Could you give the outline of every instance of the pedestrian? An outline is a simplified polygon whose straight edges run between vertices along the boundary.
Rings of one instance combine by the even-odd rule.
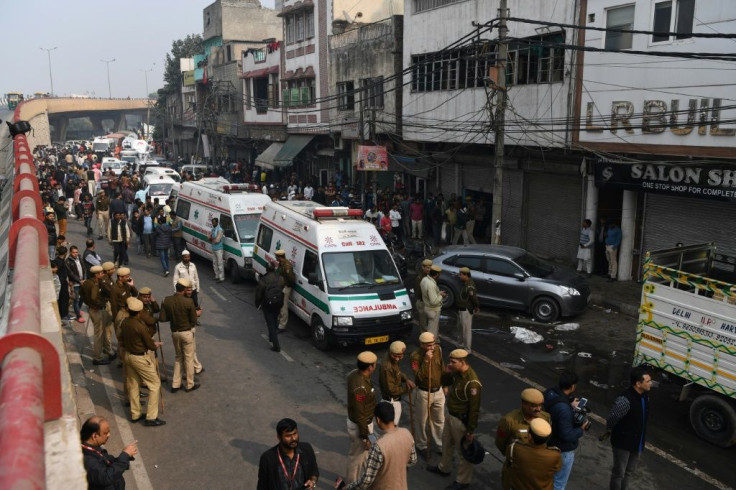
[[[128,264],[129,260],[127,250],[130,243],[131,231],[127,220],[125,216],[125,212],[119,212],[112,215],[115,217],[109,223],[108,234],[108,242],[113,246],[113,261],[118,268]]]
[[[463,457],[463,447],[465,443],[469,444],[473,442],[478,424],[481,400],[482,385],[468,361],[469,352],[463,349],[455,349],[449,354],[448,373],[443,374],[442,385],[448,387],[447,404],[449,417],[445,418],[442,436],[442,457],[440,463],[435,466],[428,466],[426,470],[445,476],[450,476],[454,450],[458,450],[458,475],[452,485],[448,486],[446,490],[459,490],[469,488],[473,473],[473,465]]]
[[[417,194],[414,199],[409,208],[411,223],[411,238],[418,239],[423,238],[423,218],[424,208],[420,198]]]
[[[181,261],[174,267],[173,282],[174,288],[179,279],[184,278],[189,280],[191,284],[192,290],[191,298],[195,305],[196,310],[200,311],[201,310],[198,298],[198,293],[200,286],[196,264],[191,262],[191,253],[186,249],[181,250]]]
[[[63,246],[59,246],[56,250],[54,261],[57,267],[57,273],[60,283],[60,289],[57,301],[58,308],[61,319],[66,321],[71,320],[69,313],[69,304],[70,296],[69,292],[68,271],[66,264],[67,247]]]
[[[630,371],[630,386],[620,395],[616,398],[607,419],[606,432],[601,440],[610,436],[613,454],[613,466],[610,481],[610,489],[615,490],[628,488],[632,477],[637,468],[642,453],[645,447],[649,412],[649,392],[652,386],[651,374],[645,366],[637,366]]]
[[[416,464],[417,456],[413,437],[407,429],[397,427],[395,423],[396,417],[393,404],[383,401],[376,405],[374,412],[376,422],[382,434],[372,446],[368,454],[364,467],[358,479],[347,486],[344,490],[365,490],[369,489],[380,490],[389,489],[408,490],[407,473],[407,468]]]
[[[47,243],[48,247],[48,251],[50,260],[54,259],[56,255],[56,248],[57,234],[55,220],[55,213],[52,211],[48,211],[45,215],[43,223],[47,231],[47,235],[48,239]]]
[[[110,218],[110,201],[104,189],[101,189],[98,193],[95,202],[95,207],[97,219],[98,231],[98,235],[97,239],[101,240],[108,230]]]
[[[209,241],[211,245],[213,266],[216,282],[219,283],[224,282],[225,278],[224,273],[223,252],[224,244],[224,234],[223,229],[219,226],[219,222],[218,218],[213,218],[211,222],[212,227],[209,234]],[[233,273],[237,273],[237,271],[233,271]]]
[[[282,279],[284,287],[283,292],[284,300],[278,318],[278,325],[279,331],[285,331],[288,322],[289,314],[289,309],[288,305],[292,289],[296,281],[296,279],[291,262],[286,258],[284,250],[278,250],[274,253],[278,262],[278,272]]]
[[[445,364],[440,346],[435,343],[435,335],[430,332],[424,332],[419,337],[420,346],[411,354],[410,359],[411,368],[414,374],[416,387],[414,400],[415,418],[417,426],[414,433],[417,449],[423,457],[428,447],[428,438],[440,454],[442,449],[442,432],[445,420],[444,410],[445,402],[445,395],[441,387],[441,377],[445,370]]]
[[[156,363],[147,351],[155,351],[163,344],[154,340],[145,324],[138,316],[144,308],[143,302],[136,298],[128,298],[127,305],[129,317],[124,320],[121,325],[121,339],[125,353],[125,363],[127,368],[125,381],[130,400],[131,416],[131,422],[141,421],[145,417],[144,425],[152,427],[165,425],[165,421],[158,418],[159,402],[161,386],[161,382]],[[142,381],[148,387],[149,397],[145,416],[141,413],[140,394],[140,389]]]
[[[393,206],[389,212],[389,218],[391,221],[391,230],[400,241],[402,237],[401,218],[402,220],[399,203],[397,201]]]
[[[275,270],[275,264],[269,261],[266,267],[266,273],[258,282],[255,292],[255,304],[257,308],[262,310],[268,331],[269,340],[272,344],[272,350],[276,352],[280,352],[280,344],[278,338],[278,321],[280,312],[285,301],[284,289],[285,290],[283,277],[278,274]]]
[[[453,238],[451,243],[455,246],[461,237],[463,238],[463,244],[467,245],[467,244],[471,243],[467,230],[467,224],[470,219],[467,208],[462,207],[459,201],[455,205],[456,210],[455,215],[455,223],[453,233]]]
[[[406,374],[401,371],[400,362],[403,358],[406,350],[406,344],[401,341],[394,341],[390,345],[387,353],[381,363],[379,371],[379,383],[382,399],[392,405],[395,414],[394,425],[398,426],[400,421],[402,410],[401,401],[403,395],[408,393],[417,386]]]
[[[115,457],[109,454],[104,447],[110,436],[110,429],[108,421],[102,417],[92,416],[85,421],[80,430],[80,435],[83,457],[83,462],[86,473],[89,490],[125,490],[125,482],[123,474],[130,466],[130,462],[137,453],[136,442],[131,443],[125,447],[119,456]]]
[[[142,248],[143,244],[142,239],[142,224],[140,211],[138,209],[134,209],[131,215],[130,222],[131,229],[133,233],[136,237],[136,255],[140,255]]]
[[[184,243],[183,234],[183,221],[177,216],[176,212],[172,210],[169,214],[170,218],[170,222],[172,233],[174,256],[174,260],[180,260],[181,254],[185,247]]]
[[[82,216],[84,221],[84,225],[86,229],[86,235],[88,238],[93,235],[92,220],[94,213],[94,203],[92,202],[91,195],[84,193],[81,198],[82,200],[81,204]]]
[[[467,235],[465,243],[475,244],[476,242],[475,237],[474,239],[475,227],[476,207],[472,197],[468,196],[466,198],[466,206],[464,212],[467,216],[465,228],[466,234]]]
[[[552,490],[554,486],[554,475],[560,470],[562,463],[559,449],[555,447],[548,447],[547,442],[552,432],[552,428],[548,422],[540,418],[535,418],[530,424],[528,442],[516,440],[511,443],[506,452],[506,458],[502,471],[502,489],[507,490]]]
[[[58,226],[58,235],[66,235],[67,228],[68,210],[66,204],[66,200],[63,195],[58,198],[57,202],[52,203],[52,206],[55,212]]]
[[[152,256],[154,223],[151,214],[151,208],[147,206],[143,209],[143,213],[140,218],[141,239],[147,258],[151,258]]]
[[[194,359],[196,347],[192,330],[196,325],[197,315],[193,300],[185,297],[185,290],[192,285],[188,279],[180,278],[175,285],[176,294],[165,298],[162,303],[158,322],[169,322],[172,334],[172,340],[175,350],[175,356],[174,371],[171,383],[171,392],[176,393],[181,387],[183,374],[185,381],[185,392],[190,392],[199,388],[201,383],[195,382],[194,373],[195,375]]]
[[[370,438],[373,433],[373,425],[372,420],[376,404],[375,394],[371,377],[376,368],[377,357],[372,351],[363,351],[357,357],[357,369],[350,372],[347,378],[347,389],[348,407],[347,430],[350,443],[345,481],[351,483],[356,480],[360,473],[361,466],[365,460],[372,444]]]
[[[541,418],[550,423],[550,417],[548,413],[543,411],[544,397],[542,392],[534,388],[527,388],[521,392],[521,408],[512,411],[508,413],[500,420],[497,428],[495,442],[496,446],[502,454],[506,454],[506,450],[514,440],[520,440],[526,443],[530,442],[529,436],[530,422],[537,418]]]
[[[618,253],[622,240],[622,232],[616,221],[611,221],[608,228],[605,241],[606,253],[606,258],[608,262],[608,273],[609,277],[608,281],[612,282],[616,281],[618,274]]]
[[[153,237],[154,244],[160,259],[164,277],[168,277],[170,273],[169,268],[169,250],[173,242],[171,225],[167,221],[166,217],[160,215],[157,219],[157,225],[154,230]]]
[[[456,300],[456,304],[458,308],[457,317],[457,327],[460,333],[462,347],[470,353],[472,353],[472,325],[473,315],[479,313],[479,304],[477,296],[477,292],[475,284],[471,277],[471,270],[467,267],[462,267],[459,271],[459,277],[463,284],[463,286]]]
[[[578,376],[570,371],[563,371],[560,375],[557,387],[550,388],[544,392],[544,410],[550,414],[552,430],[552,434],[548,444],[557,448],[561,451],[562,465],[554,477],[554,490],[564,490],[571,472],[579,440],[589,428],[591,423],[587,419],[578,424],[575,419],[575,411],[580,400],[573,397],[578,381]]]
[[[591,227],[592,221],[586,218],[583,222],[579,237],[579,245],[577,253],[577,271],[586,273],[588,277],[592,277],[592,250],[594,243],[594,235]]]
[[[428,276],[433,262],[429,259],[424,259],[421,264],[421,267],[416,276],[414,285],[415,303],[417,314],[417,321],[421,332],[427,331],[427,316],[424,308],[425,304],[422,293],[421,282],[426,276]]]
[[[118,356],[113,352],[111,343],[112,333],[110,317],[106,310],[107,299],[100,282],[104,274],[102,266],[96,265],[90,268],[90,276],[85,280],[80,289],[80,296],[88,308],[88,317],[92,321],[94,334],[93,353],[93,365],[99,365],[108,364]],[[103,357],[104,353],[108,357]]]
[[[66,260],[65,264],[67,271],[67,278],[72,296],[72,304],[77,323],[84,323],[84,319],[82,315],[81,308],[82,303],[80,293],[81,284],[86,279],[85,269],[82,264],[77,246],[72,245],[69,250],[69,255]]]
[[[300,442],[297,424],[294,420],[285,417],[276,424],[276,432],[279,443],[275,446],[262,453],[259,463],[257,490],[306,489],[315,489],[319,478],[319,470],[313,448],[309,443]]]
[[[439,328],[440,314],[442,307],[443,301],[446,295],[446,291],[440,291],[437,282],[442,270],[440,266],[436,265],[432,265],[428,275],[421,280],[420,286],[422,293],[422,297],[424,301],[424,309],[427,319],[427,331],[432,333],[435,337],[439,335]]]

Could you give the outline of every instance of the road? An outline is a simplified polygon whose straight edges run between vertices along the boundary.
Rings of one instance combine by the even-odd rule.
[[[293,316],[281,339],[282,353],[271,352],[262,315],[253,307],[254,282],[215,284],[210,263],[195,258],[202,284],[200,296],[204,312],[196,334],[198,357],[205,367],[199,391],[171,393],[164,383],[165,427],[153,428],[131,423],[122,403],[122,370],[114,365],[92,366],[90,340],[83,325],[75,322],[65,330],[73,378],[80,394],[80,406],[92,410],[84,394],[87,390],[96,413],[111,419],[112,436],[107,446],[115,454],[127,443],[137,439],[140,453],[125,476],[130,489],[202,489],[256,488],[259,455],[276,442],[275,423],[285,416],[297,420],[302,440],[314,444],[321,473],[319,488],[329,489],[337,476],[344,474],[347,450],[345,377],[354,368],[358,347],[322,352],[310,345],[308,328]],[[614,396],[624,387],[633,348],[634,319],[593,307],[573,321],[579,328],[564,332],[517,315],[484,313],[475,318],[472,365],[485,385],[478,434],[489,455],[476,469],[473,489],[500,488],[501,457],[493,443],[496,424],[503,414],[519,406],[519,392],[530,384],[552,386],[560,369],[576,369],[583,381],[578,391],[589,398],[594,412],[604,418]],[[649,441],[665,458],[648,449],[632,488],[670,489],[727,487],[736,480],[732,463],[735,450],[718,449],[696,438],[687,424],[687,407],[674,403],[672,383],[657,377],[660,385],[652,392],[653,414]],[[582,440],[568,489],[607,489],[611,463],[610,444],[596,441],[604,426],[597,422]],[[162,277],[158,259],[137,255],[133,249],[130,264],[137,287],[150,286],[159,301],[172,292],[172,279]],[[425,471],[426,462],[422,460],[408,471],[410,489],[440,489],[452,482]],[[508,333],[511,326],[523,326],[543,335],[544,341],[526,346]],[[444,316],[441,327],[445,355],[453,348],[454,316]],[[174,355],[167,324],[161,325],[167,371],[171,377]],[[68,238],[83,247],[82,225],[70,219]],[[98,248],[103,258],[111,257],[110,247],[103,242]],[[407,342],[410,351],[416,348],[417,330]],[[686,465],[703,470],[705,475],[695,475]],[[378,346],[375,351],[382,357],[387,346]],[[405,406],[403,424],[407,424],[409,409]]]

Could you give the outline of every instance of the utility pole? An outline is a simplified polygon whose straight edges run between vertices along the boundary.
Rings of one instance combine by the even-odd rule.
[[[508,53],[508,45],[506,44],[507,30],[506,20],[508,15],[507,0],[500,0],[499,15],[499,26],[497,67],[496,94],[497,99],[495,115],[495,149],[494,172],[494,185],[492,215],[494,226],[492,242],[496,244],[501,244],[500,228],[502,216],[503,198],[504,132],[506,103],[507,99],[506,82],[506,65]]]
[[[54,97],[53,79],[52,74],[51,61],[51,57],[50,55],[51,51],[58,49],[56,48],[58,47],[48,48],[42,48],[42,47],[38,49],[40,49],[46,51],[48,56],[48,62],[49,72],[51,91],[50,96]]]
[[[109,64],[116,61],[116,59],[104,60],[106,59],[101,59],[100,61],[104,63],[106,63],[107,71],[108,93],[108,98],[112,99],[111,94],[111,88],[110,79]]]
[[[145,81],[146,97],[147,112],[146,119],[146,130],[144,133],[144,137],[147,141],[150,134],[150,96],[148,86],[147,76],[148,72],[154,71],[152,67],[148,69],[141,69],[140,71],[144,72]],[[155,65],[155,63],[152,64]]]

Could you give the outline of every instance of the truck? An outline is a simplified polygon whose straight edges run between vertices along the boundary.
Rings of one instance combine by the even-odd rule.
[[[717,446],[729,447],[736,443],[736,258],[718,252],[715,242],[648,252],[643,267],[643,286],[636,334],[635,365],[646,364],[660,369],[684,382],[679,399],[691,402],[689,410],[690,423],[698,436]]]

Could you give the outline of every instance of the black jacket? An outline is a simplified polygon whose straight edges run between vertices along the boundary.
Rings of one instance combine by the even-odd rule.
[[[260,458],[258,476],[257,490],[279,490],[279,485],[278,472],[283,471],[279,462],[278,449],[279,445],[276,445],[263,453]],[[305,481],[309,479],[313,476],[319,477],[319,471],[313,449],[310,444],[299,442],[296,450],[300,455],[300,465],[303,469]]]
[[[559,388],[550,388],[544,392],[544,404],[545,410],[550,414],[552,429],[552,434],[548,442],[548,446],[555,446],[562,452],[574,451],[578,446],[580,437],[582,437],[584,432],[581,427],[574,424],[574,410],[569,401],[568,396],[563,393]]]
[[[88,490],[125,490],[125,481],[122,473],[130,467],[130,457],[127,453],[123,452],[116,458],[108,454],[106,450],[100,446],[90,446],[93,450],[88,449],[82,446],[84,466],[87,474]]]
[[[57,234],[55,224],[53,221],[44,218],[43,223],[47,230],[48,240],[48,246],[56,246]]]
[[[613,427],[611,438],[611,443],[613,447],[633,452],[642,452],[646,438],[646,428],[649,411],[649,398],[646,392],[640,396],[632,386],[621,394],[629,401],[629,409],[625,416]]]
[[[81,257],[79,257],[80,264],[82,268],[82,275],[80,278],[79,272],[77,268],[76,263],[72,257],[68,256],[65,260],[65,263],[67,271],[67,277],[69,282],[76,285],[80,285],[86,277],[85,273],[86,269]]]

